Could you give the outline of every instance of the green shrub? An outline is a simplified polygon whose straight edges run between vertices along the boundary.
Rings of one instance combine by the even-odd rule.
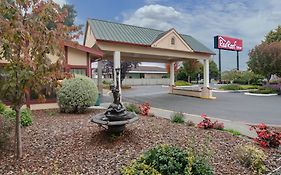
[[[143,163],[139,163],[135,162],[136,163],[133,163],[129,166],[125,167],[121,169],[121,174],[124,175],[162,175],[159,172],[150,166]]]
[[[248,84],[248,81],[244,79],[240,78],[236,78],[238,79],[234,79],[233,82],[233,83],[237,84],[244,85]]]
[[[32,123],[32,113],[30,109],[26,108],[27,109],[22,109],[20,114],[21,118],[21,126],[30,126]]]
[[[129,174],[137,170],[141,170],[145,169],[148,171],[137,172],[140,174],[149,174],[149,171],[158,174],[158,172],[163,175],[192,175],[190,174],[199,175],[203,174],[206,175],[212,175],[213,173],[212,168],[207,164],[206,159],[198,156],[194,156],[194,154],[188,154],[188,152],[183,150],[179,148],[166,145],[160,145],[151,149],[144,153],[135,161],[129,166],[122,169],[121,172],[122,175]]]
[[[98,95],[98,91],[96,86],[93,80],[87,77],[83,76],[77,76],[76,74],[75,78],[67,79],[66,79],[62,82],[62,86],[57,93],[57,98],[60,109],[61,112],[70,113],[83,113],[89,107],[93,105],[95,105]]]
[[[184,123],[184,117],[183,113],[177,112],[178,113],[173,113],[170,118],[172,119],[170,120],[174,123]]]
[[[249,91],[250,93],[261,94],[270,94],[279,93],[275,90],[267,87],[259,87],[258,90],[255,90]]]
[[[228,85],[224,85],[219,88],[219,89],[226,90],[244,90],[240,85],[234,84],[230,84]]]
[[[0,100],[0,114],[2,114],[5,110],[7,108],[5,104],[3,104]]]
[[[131,112],[135,112],[136,114],[140,114],[140,110],[139,105],[130,103],[131,104],[126,104],[125,107],[127,111]]]
[[[244,90],[257,89],[261,86],[255,85],[241,85],[241,86]]]
[[[257,89],[260,87],[257,85],[244,85],[232,84],[228,84],[230,85],[225,85],[220,87],[219,89],[226,90],[248,90],[253,89]]]
[[[176,81],[175,84],[175,86],[191,86],[192,84],[188,82],[184,81],[179,80],[181,81]]]
[[[171,147],[167,145],[161,145],[151,149],[143,154],[138,161],[139,163],[143,163],[151,166],[155,169],[159,171],[162,175],[183,174],[184,174],[186,168],[188,164],[187,153],[181,149],[176,147]]]
[[[13,127],[13,123],[12,119],[4,117],[1,113],[0,116],[0,149],[2,149],[6,147],[10,139],[11,134]]]
[[[27,109],[22,109],[20,112],[21,126],[30,126],[32,123],[32,114],[30,110],[31,109],[25,108]],[[9,108],[5,108],[7,109],[3,112],[3,115],[4,117],[9,119],[13,121],[17,120],[16,119],[16,111],[13,110]]]
[[[238,136],[242,134],[238,131],[231,129],[223,129],[223,131],[225,131],[233,135],[234,136]]]
[[[15,120],[16,116],[16,111],[15,111],[10,108],[6,108],[3,113],[2,113],[5,118],[9,118],[10,119]]]
[[[266,156],[264,152],[256,147],[252,145],[241,145],[236,148],[235,153],[237,160],[243,165],[248,168],[249,168],[255,172],[253,173],[262,174],[264,171],[265,173],[266,168],[264,164],[264,160],[266,159]]]

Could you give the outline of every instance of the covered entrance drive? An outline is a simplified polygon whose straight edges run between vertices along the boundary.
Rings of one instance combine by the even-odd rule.
[[[210,99],[214,98],[210,89],[209,88],[209,63],[210,57],[215,54],[200,42],[188,35],[179,34],[174,28],[167,31],[163,31],[152,29],[117,23],[93,19],[87,21],[84,43],[85,46],[100,49],[104,54],[103,59],[114,60],[114,75],[116,75],[116,71],[120,66],[120,61],[134,61],[147,62],[170,63],[170,87],[169,92],[175,94],[186,95]],[[175,87],[174,80],[174,62],[187,60],[188,59],[197,59],[204,63],[204,86],[199,90],[192,90],[182,89]],[[100,91],[102,91],[102,81],[101,79],[102,75],[101,68],[102,70],[101,60],[98,63],[98,86]]]

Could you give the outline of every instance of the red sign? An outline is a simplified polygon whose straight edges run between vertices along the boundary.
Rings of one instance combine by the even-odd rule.
[[[230,50],[237,51],[241,51],[243,50],[243,46],[242,41],[241,39],[233,38],[225,36],[215,36],[214,39],[214,48],[219,49]]]

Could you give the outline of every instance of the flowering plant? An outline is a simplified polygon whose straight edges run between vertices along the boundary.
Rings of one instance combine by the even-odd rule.
[[[201,114],[201,116],[203,119],[204,120],[200,122],[197,126],[198,128],[209,129],[214,129],[212,128],[222,130],[224,128],[224,124],[217,121],[217,120],[214,122],[213,123],[209,117],[208,118],[206,114]]]
[[[224,128],[224,124],[217,121],[217,120],[214,122],[213,123],[209,117],[208,118],[206,114],[201,114],[201,116],[203,119],[204,120],[200,122],[197,126],[198,128],[209,129],[217,129],[222,130]]]
[[[254,138],[254,141],[258,143],[261,146],[265,148],[271,147],[274,148],[278,148],[281,143],[281,132],[279,133],[275,131],[270,131],[268,127],[265,124],[261,123],[263,124],[255,125],[251,126],[250,130],[255,130],[257,134],[257,138]]]
[[[150,108],[150,104],[147,102],[144,103],[139,106],[139,107],[141,115],[146,116],[148,116]]]
[[[197,126],[199,128],[208,129],[212,129],[213,128],[213,124],[210,119],[206,114],[201,114],[201,116],[203,119],[204,120],[200,122]]]

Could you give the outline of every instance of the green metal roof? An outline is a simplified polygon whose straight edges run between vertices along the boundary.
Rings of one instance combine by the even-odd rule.
[[[112,22],[102,20],[94,19],[89,19],[88,22],[91,27],[93,33],[97,40],[104,40],[118,42],[122,42],[135,44],[146,45],[150,45],[158,39],[165,35],[168,32],[154,29],[141,27],[130,25]],[[207,47],[191,36],[189,35],[179,34],[186,43],[196,52],[200,52],[212,54],[216,54],[212,51]]]

